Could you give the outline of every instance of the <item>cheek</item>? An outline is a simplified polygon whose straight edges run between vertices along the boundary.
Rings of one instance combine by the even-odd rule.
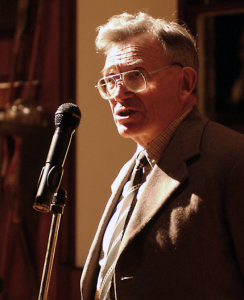
[[[148,119],[153,119],[154,113],[154,105],[153,100],[150,94],[147,93],[147,94],[141,96],[140,99],[140,104],[141,108],[140,111],[145,119],[150,120]]]
[[[112,113],[114,111],[115,103],[116,103],[115,100],[111,99],[112,100],[108,100]]]
[[[165,84],[167,83],[165,82],[158,82],[160,83],[151,86],[150,89],[151,106],[151,110],[153,110],[154,114],[158,115],[158,114],[163,112],[169,108],[170,108],[174,101],[177,97],[178,90],[177,86],[172,83]]]
[[[145,109],[149,118],[153,118],[158,115],[160,111],[164,108],[165,102],[165,96],[163,91],[155,86],[153,86],[148,89],[148,93],[144,96],[144,100],[143,103],[145,107]]]

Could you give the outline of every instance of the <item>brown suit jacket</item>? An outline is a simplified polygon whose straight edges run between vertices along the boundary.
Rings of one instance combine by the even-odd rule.
[[[198,299],[244,299],[244,139],[242,135],[213,122],[201,116],[195,107],[180,125],[158,164],[154,167],[140,200],[136,206],[125,233],[120,249],[120,254],[115,271],[117,296],[118,300],[165,299]],[[81,294],[83,300],[93,300],[98,272],[98,261],[103,234],[125,182],[127,181],[135,162],[134,156],[123,168],[112,186],[112,195],[108,203],[92,245],[81,277]]]

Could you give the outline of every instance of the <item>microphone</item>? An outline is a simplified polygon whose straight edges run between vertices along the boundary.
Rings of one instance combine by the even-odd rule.
[[[81,120],[81,113],[79,108],[75,104],[71,103],[66,103],[59,106],[55,114],[55,123],[56,129],[52,139],[49,151],[47,157],[45,166],[42,169],[38,183],[38,188],[36,198],[33,207],[35,210],[43,212],[49,212],[52,198],[54,193],[57,193],[62,179],[63,173],[63,169],[68,150],[71,142],[72,136],[76,129],[79,125]]]

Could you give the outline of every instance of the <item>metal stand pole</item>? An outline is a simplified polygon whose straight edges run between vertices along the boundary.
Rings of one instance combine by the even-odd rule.
[[[45,300],[47,299],[50,280],[55,252],[58,234],[60,225],[61,217],[62,214],[65,206],[67,197],[66,195],[66,191],[59,189],[58,193],[55,194],[54,197],[53,203],[51,205],[51,212],[53,213],[48,242],[46,254],[43,271],[42,275],[42,279],[40,287],[38,300]]]

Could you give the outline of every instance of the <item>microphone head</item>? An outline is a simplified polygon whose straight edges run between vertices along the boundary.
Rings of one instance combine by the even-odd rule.
[[[79,125],[81,120],[81,112],[77,105],[73,103],[65,103],[61,105],[60,105],[57,110],[55,114],[55,126],[60,127],[70,128],[70,127],[75,130]]]

